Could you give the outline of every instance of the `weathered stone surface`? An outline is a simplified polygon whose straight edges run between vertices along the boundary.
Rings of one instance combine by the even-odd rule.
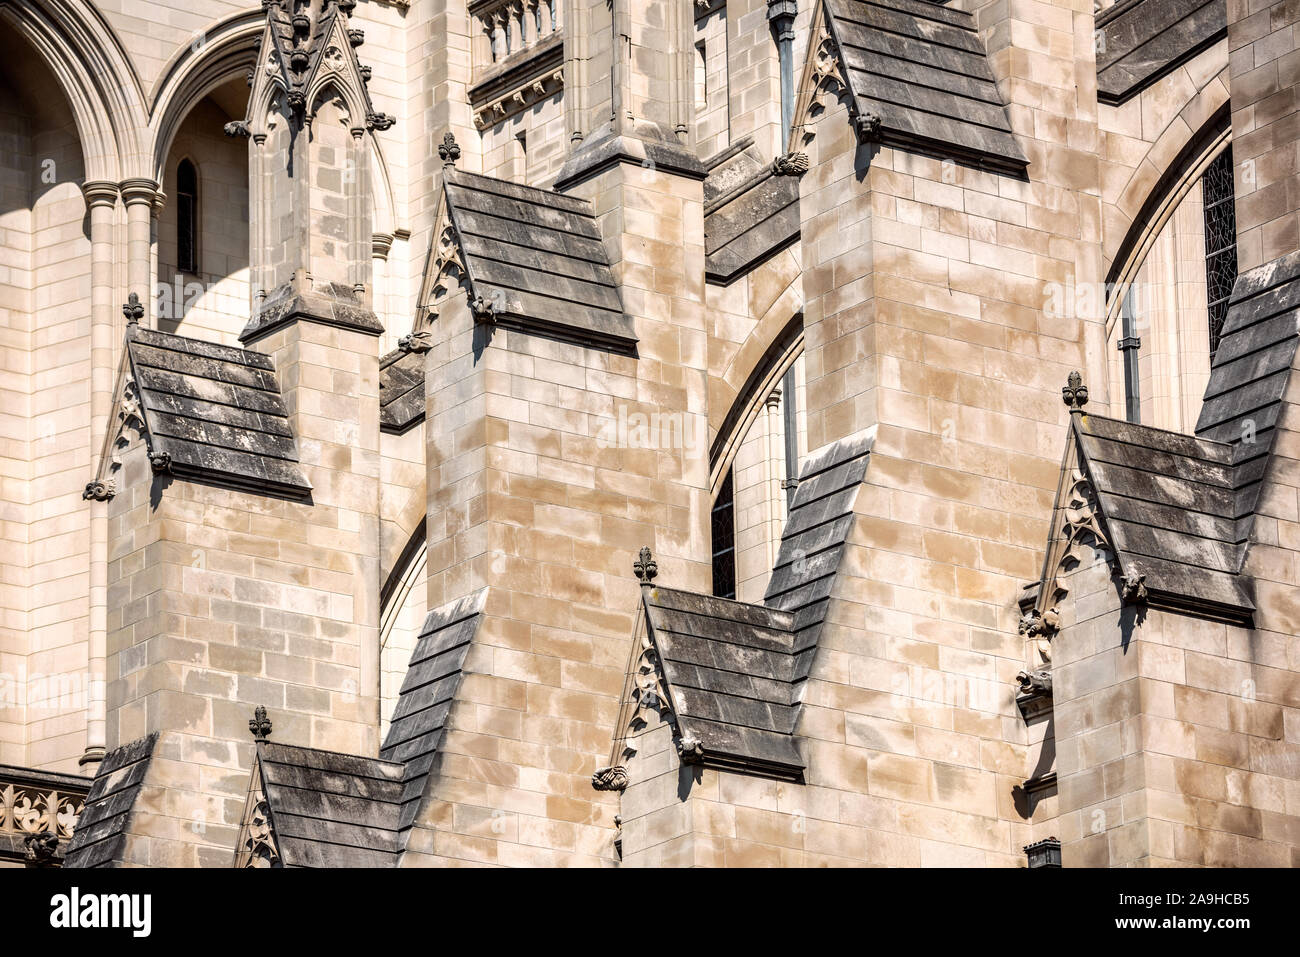
[[[920,0],[827,0],[827,25],[839,52],[847,84],[854,96],[858,120],[877,127],[880,141],[1009,171],[1022,170],[1028,162],[1012,131],[972,15],[963,11]]]
[[[493,322],[566,334],[588,341],[629,346],[637,341],[631,318],[625,314],[591,206],[581,199],[449,168],[444,174],[447,206],[475,298]]]
[[[151,760],[158,736],[156,732],[109,752],[100,764],[64,860],[64,866],[73,868],[106,867],[121,863],[125,833],[130,824],[131,815]]]
[[[1210,44],[1225,36],[1227,28],[1225,0],[1129,0],[1116,4],[1098,15],[1096,21],[1099,38],[1097,48],[1098,100],[1108,103],[1123,103]]]
[[[271,358],[266,355],[132,326],[127,341],[128,357],[150,439],[150,452],[169,456],[171,473],[286,494],[303,495],[312,488],[299,467],[298,452]]]

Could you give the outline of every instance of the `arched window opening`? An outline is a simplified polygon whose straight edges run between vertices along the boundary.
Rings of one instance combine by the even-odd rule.
[[[198,219],[197,201],[198,179],[196,168],[189,159],[182,159],[178,165],[176,177],[177,229],[177,266],[179,271],[186,273],[197,273]]]
[[[1120,273],[1126,277],[1107,293],[1120,299],[1111,303],[1109,338],[1111,404],[1109,414],[1136,423],[1187,433],[1194,431],[1237,272],[1232,151],[1224,133],[1190,160],[1162,202],[1162,218],[1146,225],[1141,258]]]
[[[733,477],[734,470],[729,470],[713,506],[711,516],[713,587],[713,594],[719,597],[732,599],[736,598],[735,527]]]

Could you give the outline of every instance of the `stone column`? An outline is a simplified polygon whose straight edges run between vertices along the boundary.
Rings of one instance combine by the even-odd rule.
[[[91,237],[91,477],[98,474],[112,402],[115,343],[114,318],[114,222],[118,190],[115,183],[89,180],[82,188],[90,213]],[[87,710],[87,744],[79,764],[92,766],[102,760],[106,746],[106,706],[105,691],[108,531],[107,500],[88,489],[87,497],[90,501],[90,599],[88,651]]]
[[[153,327],[152,311],[154,307],[152,274],[153,220],[155,206],[159,199],[159,185],[152,180],[141,178],[130,178],[122,181],[120,189],[127,213],[127,273],[128,291],[137,293],[146,311],[140,325]]]

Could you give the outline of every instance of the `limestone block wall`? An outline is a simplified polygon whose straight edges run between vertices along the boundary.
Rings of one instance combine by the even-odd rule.
[[[72,114],[47,68],[28,50],[15,50],[4,79],[5,105],[0,124],[6,148],[0,164],[0,313],[3,410],[0,414],[0,539],[5,545],[0,578],[0,761],[65,771],[74,770],[85,741],[89,568],[85,547],[90,511],[79,495],[90,461],[90,244],[85,226],[87,207],[79,185],[86,174]]]
[[[1298,12],[1283,3],[1253,5],[1234,0],[1227,7],[1229,62],[1237,198],[1238,266],[1242,272],[1285,254],[1300,246],[1300,209],[1295,198],[1294,138],[1289,131],[1294,125],[1296,72],[1294,25]]]
[[[1300,749],[1291,728],[1295,711],[1295,674],[1266,663],[1268,640],[1241,627],[1156,609],[1122,608],[1106,562],[1098,560],[1067,577],[1073,614],[1053,643],[1054,703],[1060,779],[1060,833],[1064,866],[1294,866],[1300,837],[1292,794]]]
[[[525,110],[480,132],[484,172],[488,175],[524,185],[547,187],[551,185],[568,155],[568,138],[564,128],[563,93],[558,93],[534,104]]]

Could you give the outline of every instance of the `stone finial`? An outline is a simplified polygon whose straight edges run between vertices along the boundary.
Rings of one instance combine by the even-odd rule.
[[[249,729],[257,743],[265,743],[272,731],[272,723],[268,717],[266,708],[260,705],[255,708],[254,717],[249,720]]]
[[[657,565],[648,546],[643,546],[640,550],[638,559],[633,563],[633,570],[638,580],[645,584],[650,584],[657,575]]]
[[[137,293],[131,292],[128,297],[128,301],[122,307],[123,314],[128,321],[129,326],[137,324],[144,314],[144,308]]]
[[[1062,388],[1063,401],[1072,414],[1077,413],[1082,414],[1083,408],[1087,403],[1089,398],[1087,386],[1082,381],[1082,377],[1076,369],[1069,374],[1066,386]]]
[[[461,154],[461,150],[455,139],[454,134],[449,131],[444,136],[442,143],[438,147],[438,155],[444,164],[444,168],[454,168]]]

